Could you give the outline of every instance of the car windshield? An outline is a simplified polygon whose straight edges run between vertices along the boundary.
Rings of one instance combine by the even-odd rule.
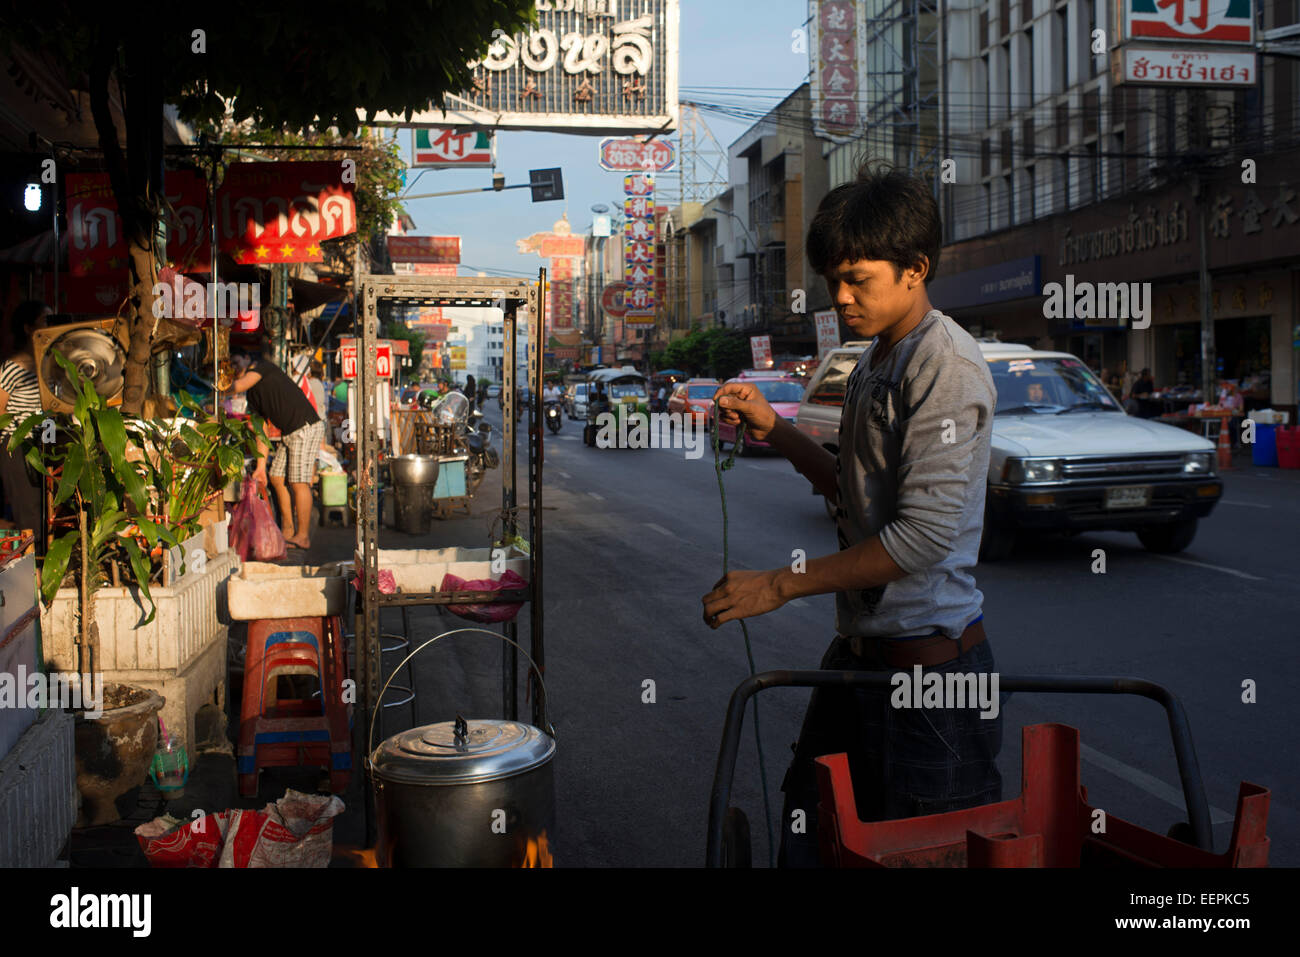
[[[629,397],[645,398],[647,394],[644,382],[615,382],[610,384],[609,389],[609,394],[612,399],[619,399]]]
[[[768,402],[788,402],[797,403],[802,400],[804,389],[799,383],[787,380],[757,380],[753,383]]]
[[[825,374],[807,400],[809,404],[843,407],[845,399],[845,391],[848,378],[859,358],[858,353],[833,357]]]
[[[688,397],[691,399],[712,399],[719,386],[713,383],[712,385],[704,385],[690,386],[688,390]]]
[[[1023,414],[1058,414],[1081,408],[1097,411],[1118,412],[1123,411],[1097,377],[1079,360],[1072,357],[990,359],[989,363],[997,392],[996,415]]]

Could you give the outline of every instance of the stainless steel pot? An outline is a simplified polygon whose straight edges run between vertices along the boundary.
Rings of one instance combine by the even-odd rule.
[[[425,485],[435,485],[439,471],[439,460],[437,456],[412,454],[392,457],[388,459],[389,472],[395,486]]]
[[[531,725],[501,720],[465,720],[460,718],[399,733],[382,742],[371,756],[378,817],[378,862],[383,867],[504,867],[549,866],[554,827],[553,738]]]

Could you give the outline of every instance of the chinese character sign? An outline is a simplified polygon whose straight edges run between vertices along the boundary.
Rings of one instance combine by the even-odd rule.
[[[1125,20],[1125,40],[1183,41],[1250,44],[1254,42],[1255,0],[1122,0]]]
[[[624,301],[627,308],[625,322],[630,324],[653,325],[655,314],[655,226],[654,177],[646,174],[635,174],[624,177],[625,206],[624,245],[624,280],[626,287]]]
[[[494,166],[493,136],[490,130],[436,128],[417,128],[412,131],[412,168],[470,168]]]
[[[812,120],[815,134],[835,142],[848,142],[860,127],[860,93],[864,79],[861,71],[865,69],[865,4],[844,0],[814,0],[810,5],[810,34],[809,43]]]

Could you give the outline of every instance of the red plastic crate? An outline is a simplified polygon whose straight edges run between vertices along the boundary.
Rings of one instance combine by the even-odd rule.
[[[1278,463],[1280,468],[1289,469],[1300,469],[1300,426],[1295,427],[1278,427],[1275,433]]]

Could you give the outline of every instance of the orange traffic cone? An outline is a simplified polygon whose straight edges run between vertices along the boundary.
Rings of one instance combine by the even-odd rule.
[[[1219,471],[1232,469],[1232,457],[1230,439],[1230,428],[1231,418],[1226,416],[1220,419],[1217,448],[1217,459]]]

